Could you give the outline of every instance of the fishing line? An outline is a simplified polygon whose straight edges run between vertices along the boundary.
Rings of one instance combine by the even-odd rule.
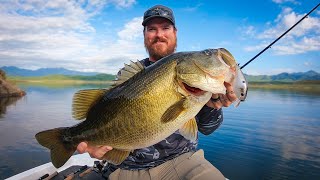
[[[269,48],[271,48],[271,46],[279,40],[286,34],[290,31],[303,20],[316,9],[319,7],[320,3],[316,6],[309,12],[296,23],[280,36],[265,48],[255,56],[242,66],[241,67],[240,69],[244,68],[246,66],[255,59],[259,56],[265,51]]]

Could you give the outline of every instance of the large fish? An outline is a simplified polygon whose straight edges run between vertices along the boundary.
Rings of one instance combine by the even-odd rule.
[[[128,65],[122,70],[115,86],[110,89],[97,89],[81,90],[74,95],[73,102],[73,114],[74,118],[79,120],[86,119],[73,127],[62,127],[44,131],[36,134],[37,141],[43,146],[51,150],[51,156],[52,162],[55,167],[61,167],[72,155],[75,151],[78,144],[83,141],[87,141],[91,145],[108,145],[114,148],[105,154],[103,158],[109,162],[115,164],[119,164],[127,158],[129,154],[133,150],[150,146],[159,142],[179,129],[180,133],[186,138],[191,140],[195,140],[197,135],[197,125],[194,118],[199,111],[209,100],[213,93],[227,93],[223,82],[234,83],[235,92],[240,100],[244,100],[246,95],[246,83],[240,85],[235,82],[243,82],[243,76],[234,58],[227,50],[221,48],[219,49],[208,49],[203,51],[185,52],[176,53],[163,58],[152,65],[146,68],[139,62]]]

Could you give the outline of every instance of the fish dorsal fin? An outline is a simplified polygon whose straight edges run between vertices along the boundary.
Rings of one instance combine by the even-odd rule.
[[[194,119],[196,118],[192,118],[183,125],[182,128],[179,129],[180,134],[187,139],[193,141],[195,141],[197,137],[197,133],[198,129],[196,120]]]
[[[135,62],[131,61],[129,65],[128,64],[124,64],[124,68],[120,70],[120,72],[117,76],[117,81],[116,79],[113,85],[113,86],[117,86],[117,85],[121,84],[129,79],[136,74],[144,69],[144,68],[143,64],[139,61]]]
[[[115,164],[113,165],[118,165],[122,163],[129,155],[130,151],[121,150],[115,149],[111,149],[113,150],[109,151],[103,155],[102,159],[106,160],[110,163]]]
[[[130,61],[130,66],[139,72],[140,71],[144,69],[144,65],[139,61],[136,62]]]
[[[106,89],[89,89],[85,90],[81,90],[75,93],[73,97],[72,111],[73,117],[77,120],[81,120],[86,118],[87,116],[87,114],[90,109],[96,102],[99,99],[109,90]]]
[[[168,108],[162,116],[161,118],[161,122],[165,123],[173,121],[183,112],[187,109],[184,107],[186,99],[187,98],[184,98],[174,104]]]

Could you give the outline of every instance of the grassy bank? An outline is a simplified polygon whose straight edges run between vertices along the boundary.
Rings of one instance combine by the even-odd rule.
[[[316,94],[320,94],[320,81],[316,80],[312,80],[314,81],[305,81],[285,82],[276,82],[278,81],[272,82],[249,82],[249,88],[256,89],[261,89],[280,90],[285,90],[298,92],[302,92]]]
[[[36,77],[28,77],[14,76],[8,77],[8,80],[13,83],[22,88],[25,88],[29,86],[35,86],[51,88],[56,88],[75,87],[73,86],[80,87],[87,87],[85,86],[91,87],[104,88],[108,87],[112,84],[115,77],[115,76],[111,75],[107,75],[101,74],[102,75],[90,76],[73,76],[55,75]]]
[[[16,84],[20,84],[37,85],[55,85],[53,84],[59,85],[57,84],[66,85],[74,85],[91,84],[111,84],[114,82],[112,81],[93,81],[75,80],[58,80],[60,81],[54,80],[10,80],[10,81],[15,83]]]
[[[71,85],[92,84],[111,84],[115,78],[115,76],[114,75],[104,74],[97,74],[99,75],[91,76],[75,76],[55,75],[46,76],[34,77],[28,77],[14,76],[8,77],[8,80],[19,84],[26,84],[35,85],[39,84],[46,85],[56,84],[67,85]]]

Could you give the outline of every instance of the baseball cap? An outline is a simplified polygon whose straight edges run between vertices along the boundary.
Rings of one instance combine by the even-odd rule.
[[[145,11],[142,24],[144,27],[148,21],[153,18],[158,17],[164,18],[167,19],[172,22],[172,23],[175,27],[175,21],[173,13],[173,11],[169,8],[165,6],[161,5],[156,5],[150,8],[146,11]]]

